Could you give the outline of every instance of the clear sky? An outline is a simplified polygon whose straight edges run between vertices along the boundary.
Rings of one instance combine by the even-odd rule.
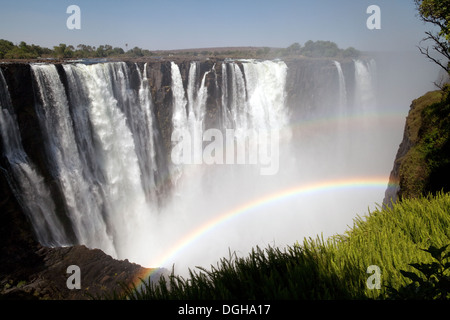
[[[361,50],[374,51],[414,51],[427,30],[431,28],[418,19],[413,0],[257,0],[231,0],[227,1],[187,0],[164,1],[160,0],[94,0],[53,0],[49,1],[21,0],[10,1],[0,0],[0,39],[9,40],[17,44],[21,41],[50,48],[61,43],[76,45],[83,44],[94,46],[106,44],[125,49],[128,43],[128,49],[137,46],[148,50],[238,46],[255,46],[286,47],[295,42],[302,44],[309,40],[328,40],[336,42],[341,49],[351,46]],[[369,5],[378,5],[381,10],[381,30],[369,30],[366,26],[366,21],[370,15],[365,12]],[[69,30],[65,24],[70,15],[66,11],[67,7],[74,4],[81,8],[81,30]]]

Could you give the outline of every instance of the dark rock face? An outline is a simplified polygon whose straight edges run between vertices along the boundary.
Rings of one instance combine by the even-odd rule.
[[[4,172],[0,173],[0,188],[1,192],[0,205],[0,255],[1,259],[0,268],[0,279],[10,274],[14,273],[16,278],[26,278],[34,268],[38,268],[41,264],[35,253],[38,244],[34,239],[33,232],[27,219],[10,188]]]
[[[313,115],[317,116],[328,112],[330,107],[335,106],[339,98],[338,74],[335,67],[333,60],[323,59],[297,59],[286,62],[288,69],[286,84],[287,104],[291,113],[292,121],[297,121],[306,119]],[[353,102],[354,74],[355,74],[353,61],[341,61],[341,65],[346,80],[348,100]]]
[[[18,264],[16,267],[19,272],[10,271],[6,277],[0,279],[2,299],[11,299],[21,298],[30,299],[60,299],[81,300],[95,298],[109,298],[114,293],[121,294],[123,289],[122,285],[138,284],[139,278],[144,278],[149,274],[150,270],[133,263],[115,260],[98,249],[89,249],[81,245],[61,248],[46,248],[38,245],[33,253],[34,261],[28,265],[27,270]],[[80,268],[80,289],[69,289],[66,282],[71,275],[66,269],[73,264]]]
[[[405,128],[402,141],[399,146],[394,162],[393,168],[390,174],[389,183],[388,187],[385,192],[385,197],[382,204],[390,206],[392,202],[395,203],[398,198],[398,194],[400,190],[399,182],[400,170],[400,166],[403,158],[412,147],[412,143],[409,137],[408,132],[406,126]]]

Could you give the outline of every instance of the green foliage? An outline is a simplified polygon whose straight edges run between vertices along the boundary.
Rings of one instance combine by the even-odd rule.
[[[301,49],[301,45],[300,44],[296,42],[297,43],[294,43],[288,47],[287,46],[286,51],[290,54],[299,54]]]
[[[70,45],[68,46],[65,44],[62,43],[58,46],[54,46],[54,52],[57,58],[72,58],[74,55],[74,47]]]
[[[6,40],[0,39],[0,59],[4,58],[6,54],[12,50],[14,48],[14,44],[11,42]]]
[[[430,193],[435,194],[440,191],[450,192],[450,181],[448,181],[446,172],[450,172],[450,107],[449,88],[443,90],[429,92],[413,102],[413,105],[407,119],[406,126],[407,134],[412,146],[402,158],[399,170],[400,184],[399,198],[416,197]]]
[[[19,45],[15,45],[11,42],[6,40],[0,39],[0,59],[26,59],[47,58],[52,57],[61,59],[74,58],[93,58],[116,57],[126,56],[131,57],[140,57],[153,55],[153,52],[136,47],[126,52],[121,48],[108,45],[100,45],[98,48],[83,44],[79,44],[76,48],[74,46],[61,43],[57,46],[54,46],[53,49],[44,48],[34,45],[28,45],[23,41]]]
[[[115,299],[248,299],[381,299],[390,298],[388,290],[399,290],[407,284],[409,273],[417,269],[428,272],[425,265],[430,264],[432,273],[440,272],[435,266],[429,256],[437,257],[441,254],[443,264],[449,253],[443,255],[442,246],[450,242],[450,194],[439,193],[436,197],[423,197],[416,199],[406,199],[401,202],[393,204],[392,208],[380,208],[371,212],[364,218],[356,218],[352,229],[342,235],[337,235],[326,240],[321,237],[305,239],[300,243],[283,249],[269,247],[264,250],[257,247],[246,257],[239,257],[230,253],[229,257],[221,259],[217,265],[207,269],[190,270],[188,279],[173,274],[160,278],[159,282],[153,284],[148,280],[142,280],[141,287],[125,288],[123,294],[113,294]],[[382,289],[369,289],[366,284],[369,275],[365,272],[370,265],[378,265],[381,270]],[[410,264],[419,260],[421,264]],[[443,266],[448,269],[448,261]],[[428,247],[426,251],[418,249]]]
[[[297,42],[292,44],[283,51],[282,55],[287,56],[296,55],[300,55],[308,57],[333,58],[357,58],[361,53],[353,47],[350,47],[344,50],[339,48],[336,43],[329,41],[315,41],[310,40],[305,43],[303,47]]]
[[[419,47],[420,52],[428,57],[428,59],[432,61],[444,69],[448,73],[450,73],[450,0],[414,0],[418,12],[420,17],[424,22],[431,23],[438,31],[425,31],[426,37],[421,41],[430,41],[434,44],[432,46],[433,52],[430,53],[429,47]],[[436,57],[436,52],[442,55],[445,58],[442,60]]]
[[[310,40],[304,44],[304,46],[301,51],[302,54],[309,57],[337,57],[340,51],[338,47],[335,43],[328,41],[318,41],[314,42]]]
[[[450,191],[450,182],[446,178],[447,174],[450,170],[450,100],[449,87],[447,86],[443,92],[443,100],[439,103],[433,104],[423,110],[422,114],[423,120],[421,131],[421,135],[420,148],[424,155],[429,174],[425,191],[435,193],[441,190],[448,192]]]
[[[357,58],[360,54],[360,52],[356,49],[353,47],[349,47],[342,52],[342,56],[345,58]]]
[[[439,299],[446,300],[450,299],[450,252],[445,252],[448,246],[448,244],[439,248],[432,245],[427,249],[421,249],[430,254],[434,260],[434,261],[427,263],[413,263],[409,265],[418,271],[419,275],[417,273],[408,271],[400,270],[401,274],[412,281],[411,283],[399,288],[398,290],[394,288],[389,288],[389,297],[393,299],[423,299],[430,300]]]
[[[444,38],[448,41],[450,41],[450,0],[415,0],[416,5],[420,15],[428,22],[432,22],[440,27],[439,35]]]
[[[264,250],[257,247],[247,257],[241,258],[231,254],[228,259],[221,259],[216,267],[211,266],[211,270],[199,267],[199,272],[190,270],[188,279],[175,275],[173,271],[168,277],[161,277],[158,283],[155,284],[144,280],[140,289],[126,290],[122,298],[135,299],[164,299],[302,299],[326,299],[361,298],[361,292],[352,293],[346,284],[347,277],[340,277],[336,274],[324,272],[318,251],[320,247],[311,246],[303,248],[299,246],[294,246],[285,250],[270,247]]]
[[[31,59],[36,58],[42,54],[46,54],[50,52],[50,50],[39,46],[34,45],[28,45],[22,41],[19,45],[15,46],[12,42],[6,40],[0,39],[0,58],[11,59]]]
[[[355,58],[359,56],[360,52],[352,47],[342,50],[335,43],[328,41],[309,41],[302,47],[297,41],[286,48],[277,48],[261,47],[257,48],[249,47],[232,49],[216,50],[180,50],[172,52],[160,52],[158,56],[205,57],[226,57],[238,59],[243,58],[264,59],[279,58],[285,56],[297,56],[335,58]],[[76,45],[76,47],[62,43],[52,49],[44,48],[34,45],[28,45],[24,42],[16,45],[9,41],[0,39],[0,59],[26,59],[47,58],[51,57],[60,59],[75,58],[96,58],[119,57],[129,57],[136,58],[153,56],[156,54],[148,50],[137,47],[125,51],[121,48],[105,44],[97,47],[83,44]]]

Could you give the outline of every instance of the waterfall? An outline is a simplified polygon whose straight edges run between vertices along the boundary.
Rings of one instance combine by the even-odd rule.
[[[252,128],[267,130],[280,130],[288,125],[288,121],[287,112],[285,104],[285,94],[284,90],[287,72],[287,65],[283,62],[275,62],[271,61],[243,63],[247,88],[248,102],[248,108],[247,112],[249,117],[247,125],[251,125]]]
[[[222,63],[222,123],[224,127],[217,129],[224,133],[226,129],[234,129],[234,138],[239,140],[248,135],[268,134],[273,130],[279,131],[288,125],[288,118],[285,103],[285,94],[284,90],[287,72],[287,65],[283,62],[246,60],[242,62],[243,72],[237,62]],[[175,131],[187,131],[190,136],[190,143],[193,153],[193,160],[189,162],[189,157],[185,157],[185,163],[202,164],[202,135],[205,129],[206,100],[208,92],[205,83],[208,74],[215,71],[215,64],[210,71],[205,72],[202,76],[198,73],[198,62],[190,62],[187,86],[185,93],[178,65],[173,62],[171,63],[173,102],[173,112],[172,123]],[[181,156],[176,144],[173,151],[175,157]],[[177,166],[178,174],[181,174],[180,166]],[[197,81],[201,76],[201,82]]]
[[[156,189],[156,176],[158,170],[156,160],[155,133],[153,108],[151,92],[147,76],[147,62],[144,65],[143,73],[141,73],[137,65],[136,66],[140,80],[139,97],[139,105],[142,109],[143,116],[143,128],[141,128],[145,134],[141,140],[143,144],[141,147],[146,153],[143,158],[144,165],[142,167],[143,174],[144,188],[148,197],[149,201],[156,201],[157,197],[155,193]]]
[[[231,115],[231,121],[235,129],[236,128],[247,128],[247,97],[245,87],[244,76],[238,64],[236,63],[230,63],[230,79],[231,83],[230,92],[230,101],[228,102],[230,115]]]
[[[0,131],[3,145],[4,153],[10,167],[12,177],[8,180],[12,185],[14,193],[23,209],[30,220],[38,241],[42,244],[47,246],[68,244],[67,240],[68,236],[65,234],[63,226],[55,215],[56,209],[49,190],[42,176],[37,172],[36,168],[24,151],[16,116],[14,112],[9,94],[7,85],[1,70],[0,71]]]
[[[260,196],[277,188],[279,180],[284,178],[286,173],[264,176],[262,172],[269,172],[268,164],[261,161],[261,153],[271,157],[277,171],[280,167],[278,157],[283,158],[286,153],[279,155],[278,142],[274,140],[282,130],[287,145],[290,140],[285,88],[287,73],[287,67],[284,62],[245,60],[240,61],[226,61],[221,64],[221,96],[215,97],[223,109],[217,113],[221,120],[213,123],[220,126],[212,129],[206,115],[206,99],[208,95],[206,80],[215,73],[215,65],[209,70],[203,73],[198,72],[199,64],[195,62],[190,63],[189,70],[182,70],[187,76],[185,88],[181,76],[181,65],[171,62],[172,92],[172,123],[174,130],[185,130],[189,133],[191,150],[196,155],[196,147],[200,148],[199,157],[212,144],[217,143],[225,165],[205,165],[204,159],[189,162],[189,165],[175,165],[182,179],[177,181],[170,205],[161,217],[161,230],[170,229],[171,234],[184,234],[207,221],[214,219],[227,208],[232,208],[250,198]],[[236,244],[239,240],[248,237],[266,238],[261,233],[262,229],[253,232],[258,235],[249,235],[244,224],[227,228],[208,238],[196,248],[196,252],[182,252],[177,261],[190,261],[195,264],[195,255],[203,251],[209,257],[212,249],[220,255],[226,254],[228,246],[234,248],[244,246],[252,242],[243,240],[243,244]],[[205,127],[222,133],[222,137],[203,141],[201,135],[206,133]],[[181,151],[175,143],[172,150],[172,156],[177,156]]]
[[[187,102],[180,72],[178,65],[171,61],[171,72],[173,101],[172,124],[173,128],[172,139],[173,146],[176,139],[186,137],[186,133],[191,131],[189,129],[188,117],[186,109]],[[171,173],[172,183],[176,185],[182,174],[182,164],[180,163],[174,164],[172,160]],[[187,155],[183,154],[181,150],[177,151],[174,147],[172,151],[172,158],[181,159]],[[177,133],[177,137],[173,135]]]
[[[197,74],[197,62],[192,62],[190,66],[188,86],[188,103],[189,109],[188,113],[189,131],[192,143],[193,159],[193,164],[201,164],[203,160],[202,159],[203,154],[202,147],[202,141],[204,129],[204,118],[206,111],[207,88],[205,86],[205,80],[208,72],[204,74],[198,89],[196,86],[196,81],[197,77],[192,76]]]
[[[225,128],[231,128],[232,124],[231,121],[231,116],[230,111],[228,105],[229,98],[228,89],[228,80],[227,65],[229,64],[223,63],[222,64],[222,89],[221,87],[222,93],[221,101],[222,109],[221,118],[222,126]]]
[[[346,83],[341,64],[337,61],[333,61],[338,73],[339,91],[339,99],[338,106],[336,107],[334,112],[336,116],[337,122],[335,130],[336,134],[335,139],[334,148],[336,163],[340,163],[341,168],[347,167],[348,161],[347,157],[351,148],[351,140],[352,140],[347,116],[352,113],[349,111],[349,107],[347,99],[347,94]]]
[[[197,90],[198,88],[197,83],[198,75],[197,71],[197,67],[199,63],[196,61],[194,61],[190,63],[189,73],[187,87],[187,95],[188,111],[189,113],[193,112],[194,114],[199,111],[194,109],[197,96]],[[178,67],[178,71],[175,70],[175,72],[179,72],[179,70],[178,66],[177,65],[175,69],[177,69]]]
[[[338,72],[339,82],[339,98],[340,116],[345,115],[346,111],[347,103],[347,93],[345,79],[342,69],[341,65],[338,61],[334,61],[334,63],[336,67]]]
[[[156,266],[158,254],[165,255],[185,237],[210,221],[220,221],[226,212],[232,212],[246,203],[317,178],[335,174],[346,165],[352,168],[359,157],[371,155],[364,148],[372,147],[363,138],[371,135],[348,130],[348,137],[341,133],[348,128],[328,123],[319,130],[307,123],[296,126],[295,140],[287,102],[288,67],[283,61],[227,60],[217,64],[193,61],[188,64],[167,63],[161,71],[170,66],[159,87],[150,76],[152,64],[115,62],[92,64],[31,64],[31,72],[35,102],[34,109],[45,148],[42,153],[46,168],[37,168],[24,151],[17,120],[4,77],[0,72],[1,136],[8,179],[16,196],[30,219],[38,239],[42,244],[58,246],[80,243],[92,248],[99,248],[116,258],[129,260],[151,267]],[[229,248],[244,253],[256,245],[271,243],[292,243],[301,234],[297,231],[315,222],[305,221],[311,207],[304,207],[305,214],[292,210],[292,204],[284,206],[280,203],[275,208],[263,208],[239,222],[226,224],[195,245],[195,250],[186,250],[169,263],[181,261],[182,266],[206,265],[227,254]],[[339,76],[328,79],[339,87],[338,114],[345,114],[348,103],[360,112],[370,111],[374,101],[375,63],[355,60],[355,87],[349,89],[340,62],[333,62]],[[223,158],[224,165],[204,163],[204,151],[214,143],[219,146],[216,150]],[[224,134],[220,139],[205,139],[206,128]],[[347,98],[347,90],[355,96],[354,105]],[[168,128],[173,141],[164,141]],[[180,140],[189,145],[189,151],[180,147]],[[312,98],[318,92],[307,92]],[[171,99],[170,105],[160,104]],[[304,86],[314,91],[315,86]],[[240,159],[241,149],[246,154]],[[158,202],[162,195],[165,202]]]
[[[126,76],[128,72],[122,62],[113,64],[77,65],[64,66],[70,84],[76,77],[84,84],[76,94],[87,97],[87,104],[76,106],[80,108],[86,108],[93,136],[85,139],[92,139],[95,146],[92,162],[97,162],[96,167],[98,167],[103,198],[100,203],[104,202],[103,215],[108,231],[107,238],[112,238],[118,258],[125,257],[139,259],[140,251],[145,244],[146,228],[149,224],[151,209],[148,205],[144,186],[152,186],[147,182],[142,184],[142,180],[152,178],[147,166],[151,163],[151,137],[147,131],[149,123],[143,121],[147,119],[143,113],[138,101],[146,102],[145,87],[141,86],[140,97],[132,96],[129,90],[129,83]],[[127,115],[132,118],[127,122]]]
[[[374,86],[375,88],[375,61],[372,59],[369,61],[354,60],[355,72],[355,105],[357,109],[363,112],[372,112],[375,105]]]
[[[91,247],[100,248],[114,257],[138,260],[145,245],[146,229],[150,223],[152,206],[148,201],[153,199],[155,188],[154,173],[156,169],[151,106],[151,97],[145,71],[143,76],[139,71],[140,88],[137,93],[131,90],[129,76],[130,72],[124,63],[63,65],[63,69],[67,77],[68,97],[54,65],[32,65],[32,70],[37,86],[37,97],[36,110],[45,140],[48,165],[63,194],[66,212],[78,242]]]
[[[202,139],[205,126],[204,119],[206,112],[207,88],[205,84],[206,77],[211,71],[205,72],[199,84],[197,82],[199,74],[197,68],[198,62],[191,62],[189,70],[189,74],[187,88],[187,93],[184,89],[180,72],[178,65],[172,61],[171,66],[173,101],[173,113],[172,120],[173,130],[178,133],[182,133],[183,137],[190,140],[189,142],[192,153],[188,155],[181,155],[180,151],[174,150],[174,158],[184,158],[184,163],[195,164],[202,164]],[[180,166],[176,166],[175,173],[175,181],[181,176]]]
[[[58,183],[64,197],[67,213],[78,241],[92,247],[98,246],[116,257],[112,238],[108,235],[106,225],[99,207],[100,200],[94,186],[90,185],[84,176],[85,172],[81,160],[75,137],[66,94],[55,65],[31,65],[32,70],[37,86],[38,101],[35,106],[41,128],[45,141],[47,160],[53,177]]]

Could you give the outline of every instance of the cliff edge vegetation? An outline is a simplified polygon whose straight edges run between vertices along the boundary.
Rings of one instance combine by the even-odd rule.
[[[450,88],[447,84],[442,90],[429,92],[413,101],[405,125],[403,140],[399,148],[394,164],[390,179],[391,184],[398,183],[398,188],[394,190],[388,190],[384,201],[387,205],[391,199],[394,201],[406,198],[414,198],[422,195],[435,194],[440,191],[450,192],[450,182],[447,175],[450,169]]]

